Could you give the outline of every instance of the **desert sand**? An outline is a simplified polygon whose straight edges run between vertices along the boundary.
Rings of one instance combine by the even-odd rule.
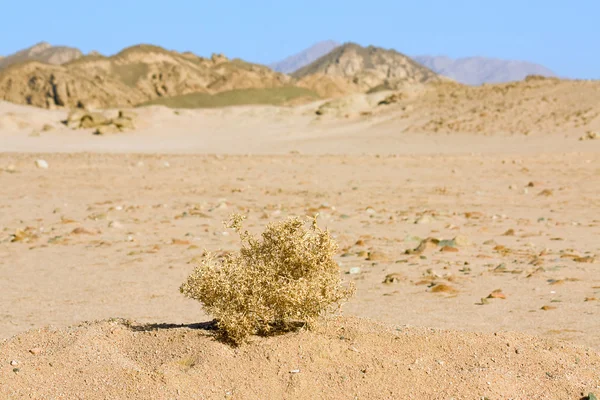
[[[59,123],[68,113],[0,103],[0,340],[0,398],[141,398],[174,399],[201,398],[579,399],[600,390],[600,196],[600,141],[584,135],[600,126],[592,97],[556,105],[539,100],[545,91],[556,93],[566,89],[543,83],[525,109],[512,104],[475,113],[469,110],[486,102],[474,96],[470,105],[442,99],[434,106],[427,89],[389,106],[377,106],[381,97],[352,97],[325,108],[336,112],[314,115],[326,101],[295,107],[242,107],[208,110],[173,110],[161,107],[140,108],[137,130],[95,137],[90,130],[70,130]],[[319,224],[329,229],[340,244],[339,261],[343,280],[356,282],[357,293],[343,308],[343,316],[332,317],[316,330],[254,339],[247,345],[234,349],[213,339],[211,319],[197,302],[184,298],[177,290],[205,249],[218,253],[238,249],[238,238],[221,224],[233,211],[248,214],[248,227],[258,234],[266,223],[294,215],[319,215]],[[554,113],[552,106],[574,115],[583,106],[585,123]],[[39,168],[35,160],[44,160],[49,168]],[[451,121],[469,114],[458,126]]]

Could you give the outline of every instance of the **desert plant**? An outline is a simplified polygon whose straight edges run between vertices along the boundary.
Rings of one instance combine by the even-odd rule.
[[[236,344],[242,343],[250,334],[268,334],[287,329],[300,323],[310,328],[322,314],[340,306],[342,301],[352,295],[354,287],[343,287],[339,273],[339,267],[333,258],[338,246],[328,232],[319,229],[315,218],[309,228],[305,220],[296,217],[268,225],[259,239],[242,228],[244,217],[234,214],[227,225],[239,234],[242,248],[238,252],[227,254],[219,262],[208,253],[180,289],[185,296],[198,300],[202,303],[206,311],[215,317],[220,331],[225,338]]]

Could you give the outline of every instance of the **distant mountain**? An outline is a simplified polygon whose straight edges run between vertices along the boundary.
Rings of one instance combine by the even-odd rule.
[[[83,56],[82,52],[75,48],[60,46],[53,46],[50,44],[45,42],[41,42],[33,46],[4,57],[0,57],[0,69],[2,69],[17,63],[29,61],[37,61],[48,64],[59,65],[75,60]]]
[[[310,47],[281,61],[269,65],[269,67],[275,71],[290,74],[307,65],[313,62],[319,58],[327,54],[336,48],[340,46],[340,43],[330,40],[317,43]]]
[[[480,85],[484,83],[499,83],[522,80],[529,75],[537,75],[549,77],[555,77],[556,73],[541,65],[523,61],[506,60],[500,59],[480,57],[473,57],[454,59],[444,56],[417,56],[413,58],[418,62],[441,75],[448,77],[465,84],[474,85]]]
[[[364,47],[354,43],[346,43],[308,65],[293,73],[292,77],[299,79],[299,84],[317,91],[322,96],[326,97],[348,93],[364,92],[382,90],[395,90],[402,86],[441,80],[436,73],[413,60],[405,55],[394,50],[389,50],[372,46]],[[331,93],[326,92],[332,88]]]

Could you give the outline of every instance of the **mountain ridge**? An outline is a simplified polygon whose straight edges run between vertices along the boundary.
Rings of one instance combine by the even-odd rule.
[[[453,58],[445,56],[435,56],[422,55],[413,57],[416,61],[426,66],[441,75],[446,76],[461,83],[471,85],[480,85],[486,83],[504,83],[512,81],[519,81],[524,79],[529,75],[536,75],[548,77],[554,77],[558,76],[554,72],[542,65],[526,61],[476,56],[473,57]]]

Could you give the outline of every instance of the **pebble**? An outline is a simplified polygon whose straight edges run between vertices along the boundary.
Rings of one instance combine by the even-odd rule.
[[[45,160],[41,159],[39,159],[35,161],[35,163],[36,167],[42,169],[47,169],[49,168],[49,164]]]
[[[415,224],[428,224],[432,222],[432,221],[431,217],[425,215],[415,220]]]
[[[355,274],[359,274],[361,272],[361,268],[359,267],[353,267],[349,270],[348,274],[354,275]]]
[[[389,259],[386,254],[376,251],[372,251],[374,252],[368,252],[367,260],[370,261],[386,261]]]
[[[463,235],[458,235],[453,239],[456,245],[460,247],[466,247],[471,245],[472,244],[468,237],[467,237]]]
[[[11,360],[10,363],[11,366],[16,366],[20,363],[19,362],[15,360]]]
[[[40,348],[33,348],[29,350],[30,353],[34,355],[39,355],[42,351],[42,349]]]
[[[109,228],[119,229],[123,229],[124,227],[124,225],[118,221],[114,220],[116,221],[111,221],[108,226],[109,226]]]

